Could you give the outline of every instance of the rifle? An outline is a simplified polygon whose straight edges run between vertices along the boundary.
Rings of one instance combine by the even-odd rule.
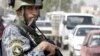
[[[38,27],[36,25],[37,30],[41,33],[43,39],[55,45],[56,44],[52,41],[46,38],[46,37]],[[56,51],[55,56],[63,56],[59,49],[56,49]]]
[[[22,29],[24,28],[29,34],[33,34],[33,37],[35,40],[36,45],[37,45],[42,41],[44,40],[49,42],[55,45],[54,42],[46,38],[46,37],[36,25],[36,27],[41,34],[42,34],[41,38],[35,37],[34,35],[37,33],[32,31],[34,31],[34,29],[32,27],[28,26],[21,24],[23,25],[17,25],[19,29],[20,29],[22,33],[24,33]],[[54,56],[63,56],[59,49],[54,50],[56,51]],[[33,42],[32,37],[28,37],[29,40],[33,43],[34,43],[34,40]],[[49,52],[45,51],[44,50],[45,55],[49,54]],[[29,51],[32,50],[31,48]],[[24,36],[26,34],[25,32]],[[26,52],[28,52],[27,50]],[[39,42],[38,43],[38,41],[39,41]]]

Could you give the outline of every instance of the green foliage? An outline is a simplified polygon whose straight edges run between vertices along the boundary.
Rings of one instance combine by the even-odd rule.
[[[72,0],[62,0],[61,6],[61,10],[68,12],[72,9],[71,8]]]
[[[58,10],[59,4],[59,0],[44,0],[43,4],[44,3],[43,7],[44,5],[42,12],[42,13],[46,13],[46,12]],[[71,8],[72,0],[61,0],[61,5],[60,9],[64,11],[69,12]]]

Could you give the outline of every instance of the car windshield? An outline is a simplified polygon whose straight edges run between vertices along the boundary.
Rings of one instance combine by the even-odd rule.
[[[51,27],[51,23],[49,22],[36,22],[36,25],[39,27]]]
[[[68,29],[73,29],[76,25],[85,24],[93,24],[92,21],[92,17],[90,16],[68,16],[67,23],[68,24],[66,24]]]
[[[86,36],[86,34],[92,30],[96,30],[100,29],[100,28],[79,28],[76,34],[76,36]]]
[[[40,16],[39,18],[38,16],[38,20],[45,20],[45,17],[44,16]]]
[[[90,42],[90,46],[95,46],[100,45],[100,35],[93,35],[91,41]]]

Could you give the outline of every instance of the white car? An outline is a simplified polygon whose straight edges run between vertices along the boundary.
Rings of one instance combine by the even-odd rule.
[[[69,39],[69,46],[70,56],[80,56],[80,52],[81,46],[87,33],[91,31],[92,30],[98,30],[99,29],[100,31],[100,26],[92,25],[77,25],[74,29],[71,34],[68,35]]]
[[[72,32],[73,28],[77,25],[85,24],[85,25],[89,24],[87,25],[93,25],[93,21],[94,15],[82,13],[66,13],[64,17],[62,19],[59,25],[59,37],[61,37],[62,48],[63,47],[66,45],[68,46],[68,42],[69,40],[68,35]]]
[[[36,24],[38,27],[46,37],[50,38],[52,35],[52,30],[51,21],[47,20],[38,20],[36,23]],[[42,34],[36,29],[37,33],[40,35]]]

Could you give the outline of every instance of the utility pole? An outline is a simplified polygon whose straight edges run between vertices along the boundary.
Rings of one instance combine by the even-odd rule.
[[[59,12],[61,9],[61,0],[59,0],[58,7]]]
[[[73,0],[72,0],[71,7],[71,12],[74,12],[74,7],[73,9],[74,5]]]

